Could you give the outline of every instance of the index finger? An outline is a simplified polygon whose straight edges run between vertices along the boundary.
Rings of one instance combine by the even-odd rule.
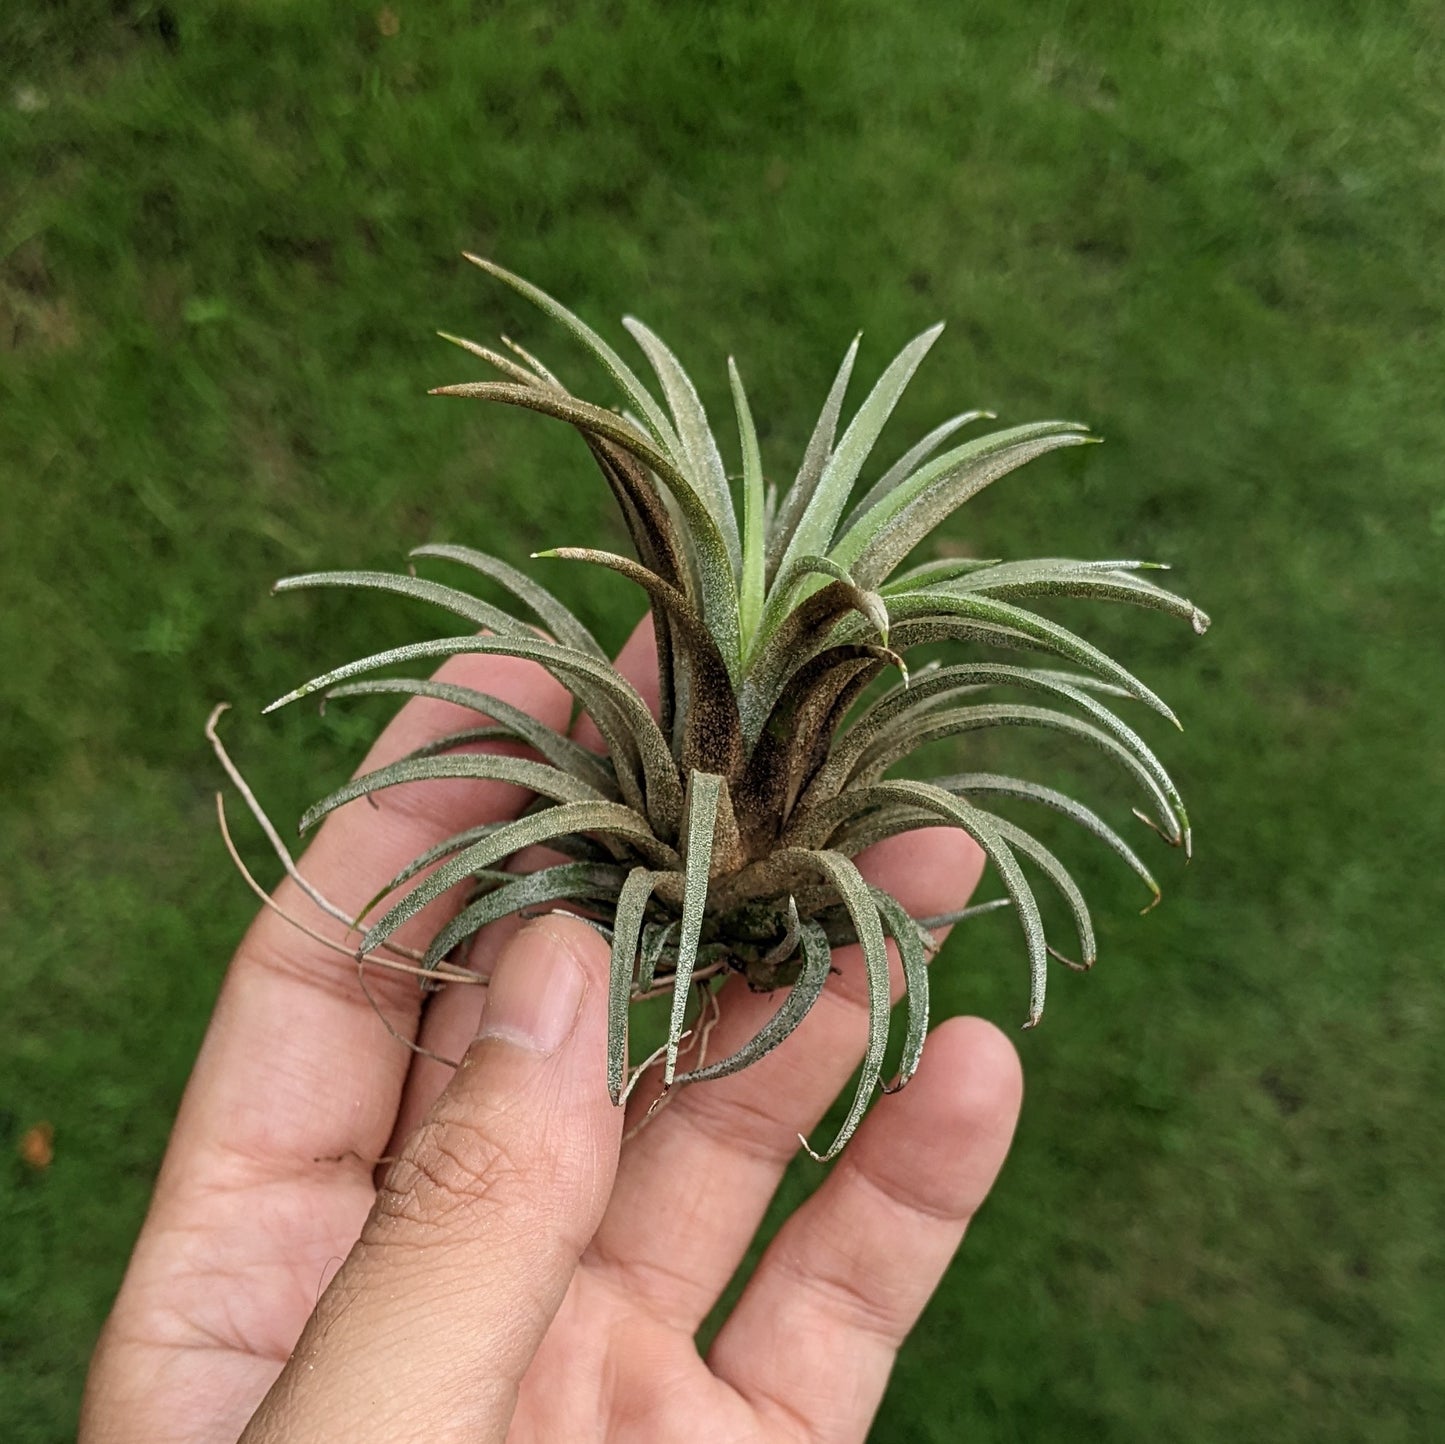
[[[273,1179],[279,1169],[308,1170],[319,1159],[355,1155],[359,1166],[385,1149],[411,1056],[387,1031],[346,960],[293,928],[278,913],[264,909],[248,932],[231,964],[178,1118],[167,1166],[217,1148]],[[384,883],[422,851],[468,826],[515,816],[529,795],[514,785],[488,780],[448,779],[399,785],[382,794],[374,807],[357,800],[328,817],[299,866],[307,880],[343,910],[359,910]],[[527,711],[551,727],[565,728],[571,710],[568,692],[537,664],[515,658],[458,655],[439,668],[436,678],[486,692]],[[452,703],[419,696],[406,704],[374,744],[360,770],[371,771],[479,719],[477,713]],[[415,979],[377,973],[369,985],[374,1002],[404,1039],[415,1035],[421,999]],[[316,914],[302,891],[288,878],[274,895],[282,910],[319,919],[318,931],[341,939],[343,927]],[[511,743],[487,743],[487,750],[519,754],[527,750]]]

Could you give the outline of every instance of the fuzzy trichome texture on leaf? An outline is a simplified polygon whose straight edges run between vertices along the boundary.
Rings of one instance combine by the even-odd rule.
[[[619,409],[582,399],[530,353],[447,337],[490,370],[487,378],[438,388],[436,394],[523,407],[578,431],[623,515],[635,557],[572,546],[537,554],[611,569],[638,585],[651,609],[657,638],[660,708],[655,716],[575,615],[539,583],[505,561],[462,546],[422,546],[415,560],[481,576],[516,603],[517,615],[453,585],[411,574],[347,571],[289,577],[277,589],[373,588],[430,602],[458,618],[459,635],[383,651],[324,673],[272,704],[377,693],[437,697],[475,711],[478,724],[352,782],[313,806],[302,824],[398,783],[459,777],[500,779],[526,787],[535,799],[518,820],[459,832],[378,889],[389,905],[363,917],[362,950],[378,948],[435,897],[465,884],[465,905],[426,947],[421,966],[435,969],[492,920],[559,902],[589,918],[611,941],[608,1082],[619,1101],[637,1075],[628,1054],[628,1012],[638,997],[671,994],[667,1039],[658,1056],[666,1087],[734,1072],[784,1044],[827,987],[834,947],[860,946],[871,996],[865,1061],[849,1113],[828,1154],[849,1138],[881,1080],[891,1014],[887,939],[896,944],[907,989],[899,1086],[917,1067],[928,1023],[928,964],[942,919],[919,920],[865,881],[852,859],[865,846],[908,829],[944,825],[969,833],[994,866],[1021,925],[1030,978],[1028,1025],[1040,1020],[1051,954],[1033,888],[1038,879],[1059,892],[1076,926],[1080,968],[1095,958],[1087,904],[1057,856],[993,807],[1017,799],[1065,814],[1111,849],[1157,898],[1158,886],[1129,844],[1088,807],[1043,785],[986,771],[907,782],[889,773],[921,745],[968,731],[1017,726],[1046,728],[1110,756],[1142,798],[1141,816],[1169,843],[1189,849],[1189,823],[1177,790],[1151,748],[1114,708],[1134,702],[1176,721],[1166,704],[1118,662],[1028,604],[1035,597],[1123,601],[1208,625],[1201,610],[1153,581],[1154,565],[1130,560],[928,561],[899,570],[938,526],[981,489],[1040,455],[1094,440],[1077,422],[1045,421],[979,433],[990,412],[951,416],[885,468],[874,463],[878,437],[941,327],[911,340],[844,421],[858,341],[848,348],[791,485],[781,493],[766,481],[750,403],[737,367],[728,362],[741,479],[736,488],[696,389],[671,350],[639,320],[623,321],[654,379],[649,383],[594,330],[539,289],[488,261],[468,258],[572,333],[610,375]],[[596,723],[607,745],[600,757],[493,696],[448,683],[378,673],[466,652],[527,658],[549,671]],[[700,995],[734,972],[755,988],[786,990],[770,1022],[734,1056],[685,1065],[684,1040]],[[908,653],[941,642],[967,643],[972,658],[908,673]],[[507,869],[509,858],[540,843],[568,859],[523,877]],[[464,749],[492,738],[526,743],[529,760]]]

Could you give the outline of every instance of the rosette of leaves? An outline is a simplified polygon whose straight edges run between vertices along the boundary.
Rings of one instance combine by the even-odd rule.
[[[503,560],[462,546],[424,545],[412,557],[477,572],[520,604],[518,616],[455,586],[413,575],[346,570],[287,578],[277,589],[374,588],[433,603],[461,621],[460,635],[387,650],[324,673],[277,701],[384,694],[436,697],[476,711],[479,723],[347,784],[307,811],[302,831],[341,805],[400,783],[457,777],[499,779],[525,787],[536,799],[517,820],[464,830],[412,861],[364,915],[363,953],[380,946],[434,898],[465,883],[466,905],[432,937],[423,965],[437,966],[489,922],[522,910],[565,903],[611,938],[608,1081],[615,1101],[628,1091],[628,1008],[640,995],[671,994],[662,1087],[724,1076],[784,1045],[828,984],[832,948],[856,941],[866,966],[870,1000],[867,1049],[854,1097],[829,1157],[851,1136],[881,1079],[891,1011],[886,938],[896,943],[906,987],[899,1087],[916,1070],[927,1029],[931,932],[862,876],[852,858],[869,843],[933,824],[963,829],[992,861],[1020,922],[1031,981],[1027,1027],[1043,1014],[1049,946],[1027,867],[1063,896],[1078,936],[1079,968],[1094,962],[1094,937],[1085,900],[1059,859],[1027,831],[990,810],[996,799],[1020,799],[1063,814],[1099,839],[1158,896],[1155,881],[1129,844],[1084,804],[1030,780],[980,771],[922,781],[891,779],[890,770],[925,743],[975,730],[1021,726],[1050,729],[1112,758],[1148,806],[1141,815],[1171,844],[1189,848],[1189,823],[1177,789],[1149,746],[1113,709],[1129,699],[1178,722],[1156,693],[1102,651],[1025,604],[1033,597],[1088,598],[1146,606],[1206,628],[1200,609],[1151,581],[1147,562],[1059,560],[906,562],[919,544],[974,494],[1037,456],[1093,441],[1083,425],[1050,420],[971,435],[985,411],[951,416],[863,485],[881,430],[942,327],[928,329],[902,349],[843,425],[858,340],[847,349],[790,488],[766,482],[750,405],[736,365],[727,363],[742,460],[737,498],[698,392],[672,352],[639,320],[623,321],[657,379],[655,392],[599,334],[541,290],[484,259],[468,258],[559,322],[602,364],[620,393],[620,411],[579,398],[544,364],[508,341],[504,351],[448,336],[494,374],[434,392],[525,408],[566,423],[579,433],[621,511],[636,556],[571,547],[536,554],[604,566],[637,584],[650,604],[657,640],[659,709],[655,716],[578,618],[538,582]],[[595,722],[607,746],[600,756],[495,697],[444,681],[367,674],[465,652],[528,658],[549,671]],[[737,1053],[684,1070],[679,1065],[693,991],[732,973],[786,995],[768,1023]],[[961,641],[995,659],[932,665],[910,680],[905,659],[916,647]],[[506,870],[514,853],[544,843],[567,860],[524,875]],[[504,737],[531,749],[525,759],[458,749]]]

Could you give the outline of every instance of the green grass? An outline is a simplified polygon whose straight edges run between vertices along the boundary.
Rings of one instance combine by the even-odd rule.
[[[231,738],[277,815],[292,815],[353,764],[367,729],[358,716],[256,718],[258,706],[323,665],[437,625],[407,605],[266,595],[275,576],[316,565],[391,565],[421,540],[469,540],[509,556],[620,533],[576,443],[548,422],[424,398],[424,388],[472,373],[431,331],[509,332],[565,360],[553,331],[456,257],[463,246],[495,255],[608,329],[633,309],[668,338],[726,415],[725,353],[739,356],[759,420],[765,468],[788,470],[847,338],[862,325],[871,368],[934,318],[951,324],[889,434],[900,438],[964,404],[1091,421],[1109,444],[1009,479],[952,521],[947,537],[988,554],[1157,555],[1217,620],[1205,641],[1152,616],[1073,613],[1173,703],[1188,731],[1159,737],[1198,823],[1197,862],[1156,856],[1166,904],[1141,921],[1135,893],[1089,847],[1063,841],[1102,917],[1100,968],[1056,981],[1044,1028],[1020,1037],[1030,1088],[1018,1147],[967,1248],[901,1359],[877,1441],[1420,1440],[1445,1416],[1445,1213],[1427,1101],[1442,1097],[1440,621],[1445,555],[1444,21],[1427,3],[838,3],[822,6],[394,2],[400,31],[383,35],[373,6],[10,0],[0,18],[0,736],[0,1434],[19,1443],[69,1438],[88,1349],[118,1280],[223,965],[252,907],[213,834],[214,767],[199,730],[215,699],[238,704]],[[961,933],[936,969],[938,1006],[1020,1022],[1026,993],[1017,937],[998,916]],[[634,596],[555,563],[544,575],[613,643],[631,625]],[[21,1133],[42,1118],[55,1124],[55,1163],[39,1173],[18,1158]],[[1039,770],[1072,777],[1070,757],[1021,739]],[[1083,788],[1120,811],[1113,778],[1081,773]],[[790,1174],[781,1203],[817,1179],[808,1164]]]

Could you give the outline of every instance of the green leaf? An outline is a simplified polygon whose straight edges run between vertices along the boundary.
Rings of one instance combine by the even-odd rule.
[[[896,725],[884,738],[870,747],[854,768],[849,789],[839,795],[845,800],[853,787],[876,780],[890,766],[927,743],[966,732],[998,726],[1030,726],[1055,731],[1090,744],[1117,762],[1133,777],[1155,805],[1162,830],[1172,843],[1183,844],[1187,830],[1187,818],[1180,819],[1150,766],[1145,765],[1134,749],[1109,732],[1054,709],[1019,705],[979,706],[948,708]],[[826,803],[818,809],[820,816],[827,813]],[[1114,719],[1119,729],[1129,731]]]
[[[654,985],[657,968],[666,949],[672,945],[679,928],[678,920],[665,923],[648,924],[643,931],[641,949],[641,958],[638,969],[637,988],[639,992],[649,991]]]
[[[516,291],[565,327],[598,359],[634,407],[640,411],[653,438],[669,455],[676,456],[682,451],[679,440],[661,409],[635,374],[605,340],[571,311],[542,290],[491,261],[466,252],[465,258]]]
[[[413,761],[449,753],[469,744],[498,742],[515,740],[515,735],[511,729],[501,725],[495,724],[472,727],[442,735],[406,753],[397,761]]]
[[[685,882],[683,895],[681,932],[678,946],[663,1084],[664,1089],[672,1087],[676,1070],[686,1008],[706,905],[721,794],[725,784],[722,776],[695,771],[689,774],[686,803]]]
[[[616,414],[573,398],[502,382],[480,382],[433,388],[431,394],[495,401],[504,404],[518,405],[567,422],[580,431],[613,442],[651,471],[676,501],[687,523],[686,535],[698,565],[704,618],[731,670],[740,664],[740,638],[737,609],[737,591],[731,563],[721,532],[701,496],[678,465]]]
[[[689,701],[683,713],[682,766],[702,766],[732,776],[741,765],[741,726],[731,679],[713,638],[695,612],[688,598],[638,562],[612,553],[583,548],[564,547],[536,554],[541,557],[588,562],[611,569],[644,589],[653,605],[654,620],[664,618],[670,623],[687,662],[686,681]]]
[[[1010,847],[999,832],[992,817],[963,800],[952,796],[931,784],[896,779],[863,790],[878,802],[897,801],[915,803],[921,810],[932,813],[943,824],[957,826],[973,837],[997,869],[1017,912],[1024,932],[1030,965],[1031,981],[1028,1027],[1035,1026],[1042,1016],[1047,982],[1047,945],[1036,901]]]
[[[582,700],[599,692],[614,704],[625,726],[617,730],[599,711],[592,714],[609,747],[625,796],[629,795],[628,780],[621,766],[625,759],[640,756],[646,784],[645,808],[662,833],[672,832],[681,814],[681,788],[669,747],[645,703],[615,669],[576,650],[536,638],[462,637],[438,639],[395,648],[342,666],[314,678],[262,709],[269,712],[368,671],[411,661],[471,653],[522,657],[539,663]]]
[[[430,544],[411,550],[409,557],[448,560],[465,566],[495,581],[523,601],[549,630],[556,641],[609,662],[606,652],[583,623],[553,594],[524,573],[497,558],[465,546],[446,544]]]
[[[1076,963],[1050,947],[1050,953],[1068,966],[1079,971],[1086,971],[1094,966],[1097,953],[1096,943],[1088,908],[1083,895],[1062,863],[1048,848],[1027,832],[1004,819],[994,816],[992,820],[994,826],[1009,845],[1030,859],[1044,872],[1068,905],[1075,924],[1081,950],[1081,961]]]
[[[271,589],[277,594],[300,590],[331,587],[381,590],[440,606],[479,627],[489,628],[503,635],[529,635],[529,630],[514,617],[458,589],[411,575],[369,571],[333,571],[292,576],[278,580]]]
[[[733,1074],[766,1056],[788,1038],[808,1014],[820,996],[830,972],[831,953],[824,929],[810,921],[803,921],[800,926],[800,939],[804,955],[803,969],[779,1008],[753,1038],[732,1055],[678,1076],[677,1084],[707,1081]]]
[[[830,828],[821,830],[828,847],[846,856],[855,857],[866,848],[888,838],[932,824],[932,815],[910,806],[880,806],[867,809]]]
[[[390,893],[400,888],[413,877],[426,870],[436,863],[509,826],[514,819],[482,824],[465,829],[426,849],[413,859],[374,894],[356,913],[358,919],[366,916]],[[609,854],[606,847],[580,835],[554,837],[548,844],[552,850],[562,852],[576,861],[607,865]],[[485,874],[480,870],[472,876],[480,877]],[[496,874],[505,880],[510,874]],[[550,804],[542,804],[540,808],[550,808]]]
[[[887,1040],[891,1000],[888,959],[879,909],[866,882],[850,860],[835,852],[789,849],[775,856],[782,863],[794,862],[821,874],[836,890],[854,926],[867,975],[869,1004],[868,1042],[854,1098],[841,1128],[826,1152],[818,1155],[803,1137],[803,1145],[814,1159],[821,1162],[835,1157],[855,1131],[880,1080]]]
[[[427,947],[421,965],[426,968],[435,968],[459,944],[493,922],[529,907],[537,907],[564,900],[615,900],[625,875],[620,867],[570,862],[513,877],[465,908],[442,928]]]
[[[890,416],[914,372],[943,329],[941,324],[928,329],[909,343],[885,371],[843,435],[827,463],[778,567],[779,578],[786,577],[790,563],[799,555],[830,553],[834,530],[859,475],[883,427]]]
[[[583,780],[605,796],[616,792],[616,780],[605,760],[540,721],[527,712],[494,695],[437,679],[390,678],[359,681],[332,688],[325,695],[326,700],[365,695],[411,695],[447,702],[492,718],[516,739],[535,749],[548,761]],[[422,748],[411,755],[423,755]]]
[[[511,359],[473,341],[439,330],[437,336],[488,363],[511,380],[524,385],[540,386],[548,384],[541,375]]]
[[[647,905],[657,882],[664,874],[639,867],[628,874],[617,899],[611,954],[608,997],[608,1087],[613,1104],[623,1101],[628,1062],[628,1018],[634,968]]]
[[[874,626],[884,647],[888,645],[890,622],[886,602],[878,592],[859,587],[847,570],[828,557],[805,555],[797,558],[792,565],[794,580],[808,574],[822,575],[840,583],[847,588],[854,608]]]
[[[1075,423],[1050,421],[1008,429],[965,443],[931,462],[886,495],[857,520],[830,551],[835,560],[852,570],[862,585],[880,585],[919,542],[932,533],[950,513],[995,480],[1052,449],[1086,443],[1085,429]]]
[[[1153,897],[1143,910],[1148,911],[1159,901],[1161,891],[1153,876],[1128,844],[1106,823],[1087,807],[1062,793],[1026,780],[994,774],[967,773],[931,779],[935,785],[948,792],[963,794],[970,798],[993,795],[1005,796],[1039,803],[1071,819],[1105,843],[1145,884]]]
[[[849,523],[863,515],[897,487],[907,481],[947,438],[968,424],[981,419],[996,420],[995,413],[984,410],[973,410],[950,418],[931,431],[905,453],[874,485],[857,504]]]
[[[664,869],[681,866],[675,851],[658,841],[643,817],[629,807],[607,802],[560,803],[543,811],[506,824],[450,858],[389,909],[367,932],[360,947],[370,952],[426,906],[472,873],[495,865],[521,849],[575,833],[590,832],[623,837]]]
[[[1001,564],[948,580],[942,588],[957,594],[976,592],[1008,598],[1035,595],[1117,601],[1162,611],[1189,621],[1197,634],[1206,632],[1210,619],[1194,603],[1142,578],[1113,570],[1114,564],[1095,564],[1058,559],[1043,560]]]
[[[424,781],[459,780],[492,780],[510,783],[559,802],[606,801],[605,795],[568,773],[545,763],[505,756],[472,753],[463,755],[404,759],[359,776],[310,807],[301,819],[300,830],[305,832],[330,813],[346,803],[396,785]]]
[[[987,627],[1007,629],[1117,685],[1179,727],[1177,716],[1155,693],[1107,655],[1066,628],[1011,603],[994,598],[929,590],[890,599],[889,610],[895,624],[916,619],[957,618],[981,622]]]
[[[897,1078],[883,1090],[890,1093],[902,1088],[916,1074],[929,1024],[929,979],[925,947],[919,926],[898,901],[885,891],[873,887],[872,894],[884,924],[897,945],[905,981],[906,1015],[907,1021],[905,1039]]]
[[[531,353],[507,335],[503,334],[499,337],[503,345],[521,360],[545,384],[556,390],[565,392],[569,389],[561,382],[559,378]]]
[[[885,597],[902,594],[940,585],[977,570],[999,565],[999,558],[982,559],[961,557],[938,559],[913,567],[881,585],[879,590]]]
[[[739,607],[742,645],[745,656],[761,620],[765,585],[766,542],[764,511],[766,503],[759,447],[753,419],[741,378],[733,359],[728,357],[728,370],[740,437],[743,466],[744,523]]]
[[[1189,826],[1182,798],[1166,770],[1142,738],[1080,686],[1074,676],[1050,671],[987,663],[935,669],[922,673],[908,690],[891,692],[865,711],[845,734],[838,739],[809,792],[818,799],[840,792],[854,773],[865,769],[863,759],[877,760],[879,747],[889,749],[893,761],[906,754],[901,740],[926,717],[964,696],[1001,685],[1041,692],[1073,703],[1111,736],[1145,769],[1167,801],[1167,830],[1187,846]]]
[[[840,365],[805,451],[803,460],[793,485],[782,499],[781,506],[774,516],[769,532],[767,572],[770,579],[775,577],[784,554],[803,515],[812,499],[833,449],[839,417],[861,338],[861,334],[854,337]]]
[[[358,918],[366,916],[382,898],[434,864],[489,836],[508,825],[508,821],[483,823],[465,829],[426,849],[414,858],[373,895],[357,913]]]
[[[737,520],[723,462],[704,409],[693,383],[671,350],[637,318],[624,317],[623,324],[645,352],[661,384],[676,426],[685,465],[696,489],[705,498],[723,536],[736,577],[742,577],[742,565]]]

